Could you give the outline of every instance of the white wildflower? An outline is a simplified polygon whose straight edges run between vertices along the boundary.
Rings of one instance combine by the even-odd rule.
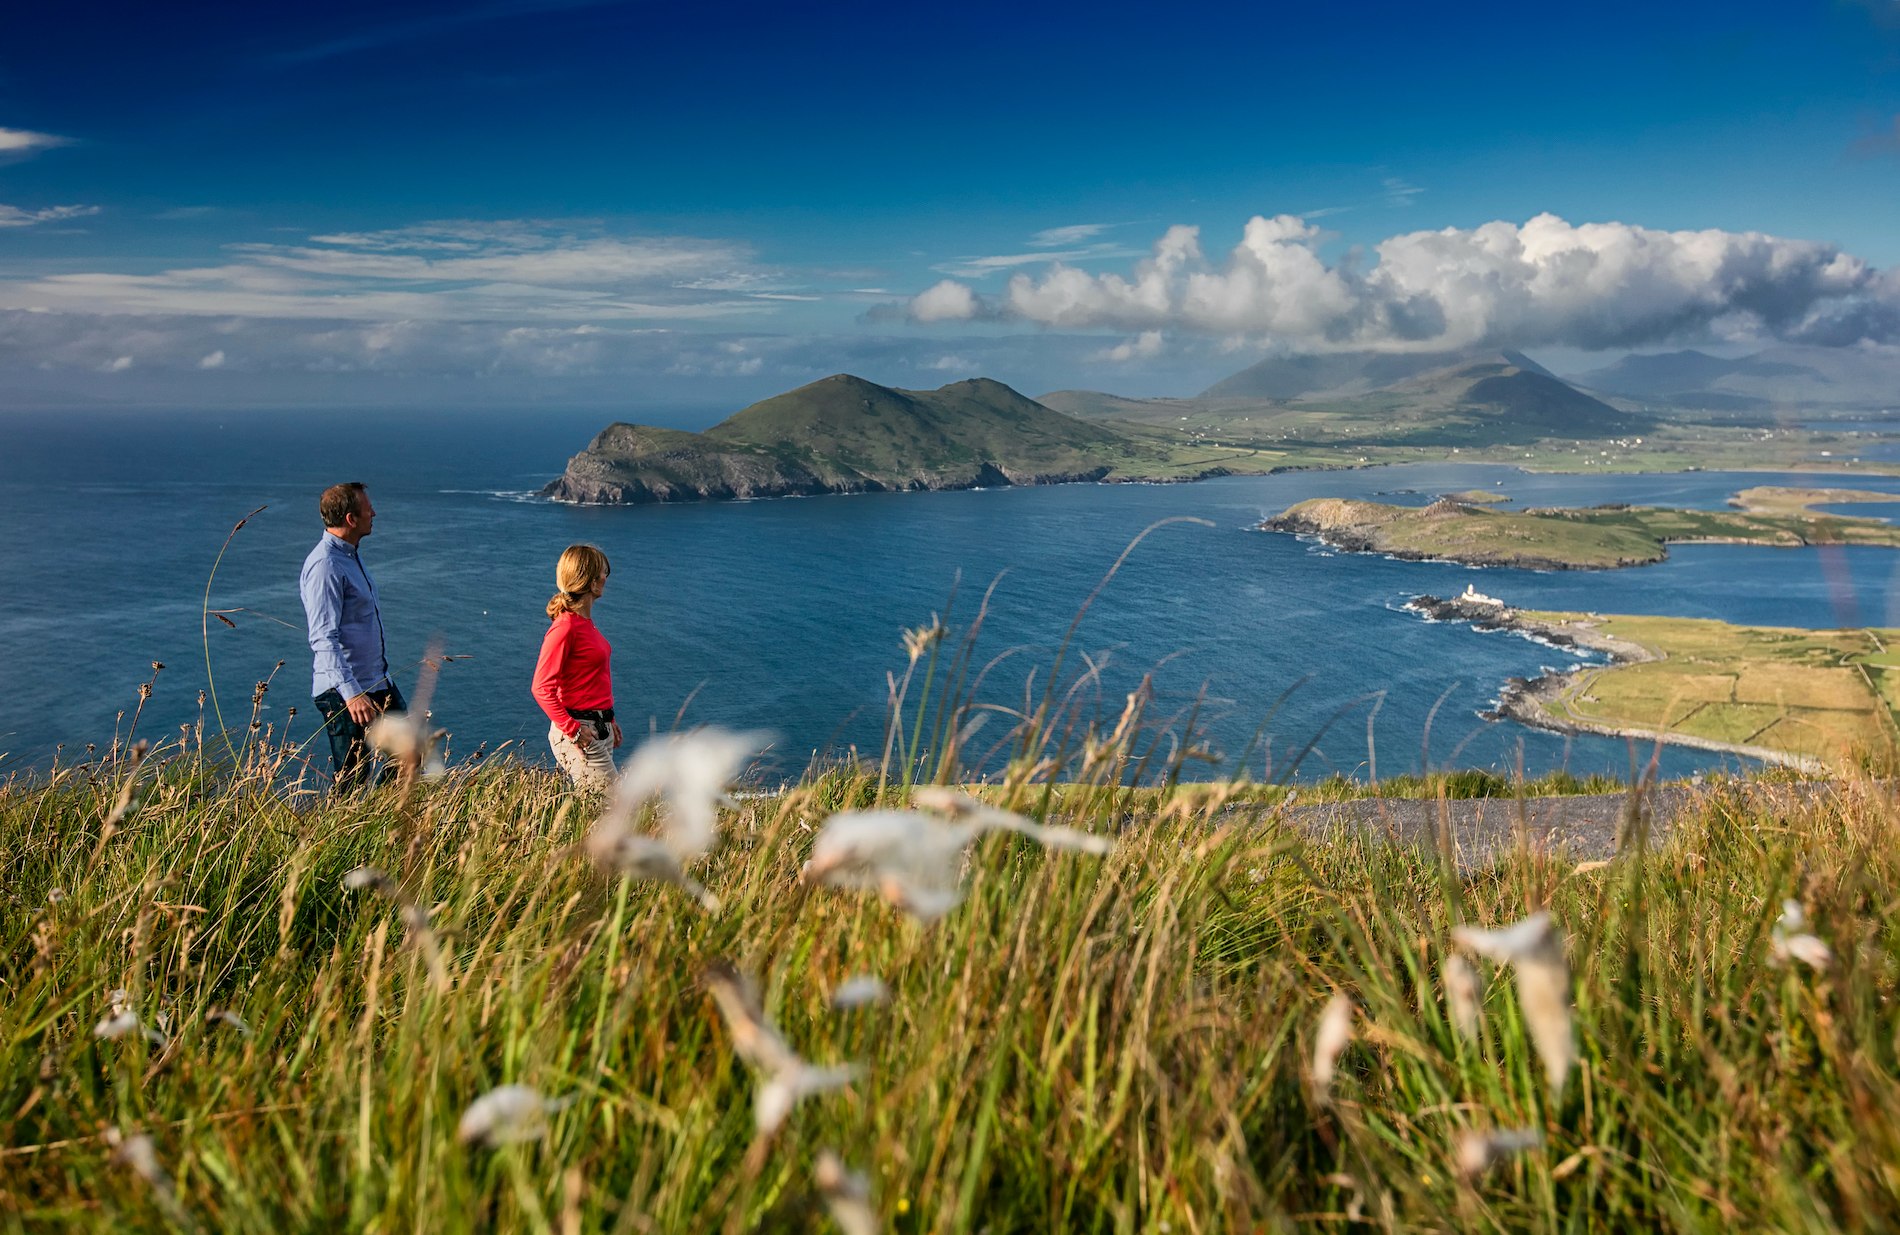
[[[550,1100],[529,1086],[512,1084],[499,1087],[476,1099],[466,1110],[458,1123],[457,1140],[464,1144],[495,1146],[539,1139],[546,1134],[548,1116],[565,1108],[573,1102],[573,1096]]]
[[[1311,1068],[1315,1092],[1322,1103],[1330,1101],[1331,1087],[1337,1072],[1337,1064],[1353,1037],[1354,1003],[1345,994],[1335,994],[1324,1009],[1315,1035]]]
[[[1826,942],[1805,930],[1807,923],[1804,907],[1797,900],[1788,899],[1783,902],[1783,913],[1772,929],[1770,939],[1771,959],[1776,965],[1792,958],[1816,970],[1826,970],[1833,962],[1833,952]]]
[[[172,1197],[173,1183],[159,1161],[154,1144],[150,1136],[142,1132],[127,1136],[117,1128],[107,1128],[104,1139],[113,1149],[113,1161],[130,1169],[164,1198]]]
[[[833,991],[830,1002],[834,1008],[844,1010],[887,1001],[890,996],[889,988],[883,980],[873,975],[860,975],[843,982]]]
[[[247,1037],[252,1036],[253,1030],[242,1018],[229,1009],[218,1009],[207,1014],[207,1023],[221,1023],[233,1029],[243,1036]]]
[[[707,969],[702,979],[722,1013],[732,1039],[735,1052],[764,1076],[755,1094],[755,1128],[761,1138],[776,1132],[801,1098],[851,1083],[860,1073],[855,1066],[815,1067],[797,1055],[763,1014],[750,982],[728,966],[718,965]]]
[[[139,1029],[140,1021],[136,1013],[129,1009],[122,1009],[98,1023],[93,1030],[93,1036],[100,1039],[115,1040]]]
[[[365,730],[365,739],[370,746],[400,766],[405,775],[430,780],[439,779],[447,770],[442,751],[443,741],[448,735],[448,730],[432,728],[427,713],[418,710],[407,712],[385,712],[376,717]]]
[[[772,736],[763,732],[743,733],[709,727],[684,734],[664,735],[645,742],[626,763],[610,805],[583,842],[586,852],[597,862],[624,875],[679,885],[710,912],[718,909],[718,899],[686,873],[686,868],[709,853],[717,838],[718,807],[731,802],[725,791]],[[660,837],[647,836],[633,830],[640,809],[657,798],[666,803],[666,822]]]
[[[1474,1180],[1508,1157],[1541,1145],[1543,1140],[1540,1131],[1527,1129],[1481,1131],[1468,1129],[1460,1134],[1455,1144],[1454,1157],[1457,1170],[1466,1180]]]
[[[849,1170],[834,1152],[828,1149],[821,1152],[814,1165],[814,1182],[843,1235],[874,1235],[879,1229],[877,1217],[870,1204],[869,1180],[862,1173]]]
[[[890,903],[925,924],[936,920],[962,901],[960,883],[965,851],[978,836],[993,829],[1014,832],[1045,846],[1100,854],[1112,847],[1108,839],[1064,827],[1038,824],[1021,816],[991,808],[956,792],[928,787],[912,796],[954,817],[948,822],[916,810],[878,809],[839,812],[826,820],[800,877],[834,887],[874,889]]]
[[[1512,965],[1520,1004],[1533,1045],[1545,1067],[1548,1083],[1553,1093],[1560,1093],[1576,1057],[1570,1001],[1569,978],[1563,936],[1547,912],[1539,912],[1501,930],[1491,931],[1461,926],[1452,931],[1454,941],[1480,955]]]
[[[396,884],[383,872],[375,867],[359,866],[347,872],[342,879],[342,885],[346,890],[358,891],[367,889],[375,891],[385,896],[395,896],[397,892]]]
[[[1451,1022],[1456,1032],[1467,1040],[1476,1041],[1480,1033],[1480,1015],[1482,1003],[1482,991],[1481,980],[1475,968],[1460,955],[1452,954],[1445,959],[1441,971]]]

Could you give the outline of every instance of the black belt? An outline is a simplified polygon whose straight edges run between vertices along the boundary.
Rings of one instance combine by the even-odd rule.
[[[601,709],[568,708],[569,714],[577,719],[607,723],[614,722],[615,714],[613,708]]]

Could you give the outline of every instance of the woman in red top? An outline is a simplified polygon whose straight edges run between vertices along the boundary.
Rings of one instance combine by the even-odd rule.
[[[593,545],[570,545],[559,558],[556,574],[558,591],[545,607],[552,622],[543,642],[532,682],[532,692],[551,722],[549,740],[558,764],[580,788],[608,786],[615,772],[612,750],[621,746],[622,734],[614,718],[609,644],[590,618],[594,604],[601,595],[610,572],[606,555]]]

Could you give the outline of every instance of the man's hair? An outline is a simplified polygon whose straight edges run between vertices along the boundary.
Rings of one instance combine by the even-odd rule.
[[[322,492],[319,504],[320,514],[325,528],[336,528],[345,527],[348,515],[360,513],[366,486],[361,482],[348,482],[333,485]]]

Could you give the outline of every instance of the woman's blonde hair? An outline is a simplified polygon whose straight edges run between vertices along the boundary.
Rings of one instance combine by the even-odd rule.
[[[605,580],[610,574],[608,559],[600,549],[590,544],[574,544],[565,549],[557,563],[556,572],[557,593],[550,599],[546,607],[547,616],[552,620],[564,612],[577,612],[596,584]]]

